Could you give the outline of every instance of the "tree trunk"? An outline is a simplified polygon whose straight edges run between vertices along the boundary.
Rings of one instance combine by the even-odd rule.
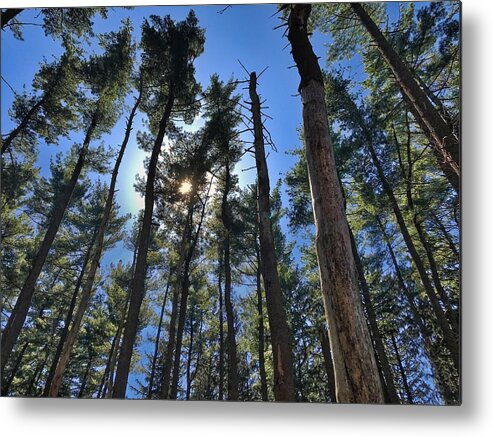
[[[430,211],[433,221],[437,226],[441,232],[447,243],[450,249],[457,261],[460,261],[460,257],[459,252],[456,245],[451,236],[438,216],[434,211]]]
[[[27,125],[32,118],[40,109],[46,100],[46,93],[43,97],[38,100],[28,112],[22,120],[19,125],[10,132],[5,140],[2,140],[1,154],[3,155],[10,147],[13,141],[19,134],[21,132],[25,129]]]
[[[409,404],[413,404],[413,397],[408,383],[406,374],[402,362],[396,341],[394,336],[392,332],[391,335],[391,339],[394,350],[398,364],[399,369],[403,383],[403,384],[407,399]]]
[[[154,183],[156,175],[156,169],[161,148],[163,143],[164,137],[174,102],[174,96],[172,90],[169,95],[162,119],[160,120],[158,133],[155,140],[148,168],[148,173],[145,192],[145,204],[143,220],[141,226],[139,246],[134,275],[132,283],[132,290],[126,324],[123,337],[113,392],[112,398],[124,398],[125,394],[130,367],[133,348],[137,334],[140,310],[145,293],[145,284],[147,253],[150,240],[154,202]]]
[[[26,341],[23,346],[11,371],[10,377],[6,380],[5,384],[2,384],[1,391],[1,395],[4,396],[8,396],[9,390],[10,392],[10,387],[18,371],[24,355],[25,351],[29,345],[29,341]]]
[[[305,3],[292,6],[289,22],[288,38],[292,46],[292,53],[301,77],[300,91],[303,105],[303,128],[316,232],[316,242],[321,286],[329,332],[335,372],[337,402],[343,403],[384,403],[383,392],[359,294],[359,289],[351,246],[348,225],[344,210],[341,188],[339,184],[332,145],[329,132],[323,78],[316,56],[308,39],[307,24],[311,6]]]
[[[103,214],[96,236],[94,253],[91,259],[86,280],[83,286],[79,305],[75,314],[72,325],[67,334],[65,343],[52,380],[49,391],[48,396],[52,397],[56,397],[66,368],[68,364],[73,347],[77,339],[85,313],[88,307],[90,299],[92,295],[94,283],[99,266],[104,246],[104,239],[107,226],[109,222],[113,206],[114,197],[119,170],[131,133],[133,121],[141,99],[142,93],[142,82],[141,82],[138,96],[128,118],[123,141],[113,169],[110,184]]]
[[[55,238],[68,206],[84,164],[93,133],[99,118],[98,111],[93,116],[87,132],[75,166],[72,172],[69,182],[67,183],[50,220],[46,233],[39,249],[33,261],[31,269],[28,275],[7,323],[2,336],[1,351],[1,371],[3,372],[5,366],[9,359],[13,347],[16,342],[27,316],[38,278],[42,270],[52,244]]]
[[[270,185],[265,152],[263,128],[262,124],[260,99],[256,90],[256,73],[252,72],[250,76],[249,91],[254,129],[254,140],[257,174],[257,194],[261,268],[265,291],[273,354],[274,382],[273,388],[275,401],[294,401],[294,380],[292,350],[289,331],[278,272],[277,261],[274,238],[271,221],[270,200]]]
[[[384,344],[379,330],[370,292],[369,286],[366,280],[363,264],[359,255],[352,230],[349,228],[353,253],[360,282],[364,304],[368,318],[368,322],[375,349],[377,359],[381,367],[387,393],[388,399],[391,404],[400,404],[400,400],[398,396],[390,364],[389,363]]]
[[[64,326],[61,332],[54,358],[50,367],[43,393],[44,398],[45,397],[49,396],[49,391],[52,384],[61,354],[69,331],[76,305],[79,292],[90,256],[92,252],[92,249],[96,239],[97,233],[97,227],[96,227],[85,256],[81,271],[78,276],[74,291],[69,305],[69,309],[65,319]]]
[[[319,336],[322,349],[322,353],[324,360],[325,368],[327,375],[329,395],[332,404],[337,402],[333,362],[332,357],[328,332],[325,326],[319,329]]]
[[[409,69],[392,47],[360,3],[350,3],[351,7],[375,43],[382,56],[388,64],[405,99],[409,103],[416,120],[426,134],[430,135],[438,155],[445,166],[450,168],[452,172],[448,171],[446,175],[457,193],[460,189],[460,144],[453,131],[433,105],[426,94],[420,87]]]
[[[187,356],[186,377],[186,400],[190,400],[192,378],[191,377],[191,366],[193,346],[194,332],[193,326],[194,318],[193,320],[194,314],[194,310],[193,305],[190,312],[189,325],[190,323],[190,338]]]
[[[219,373],[219,392],[218,394],[219,400],[223,400],[224,396],[224,315],[223,302],[222,279],[222,268],[224,256],[223,249],[219,249],[219,254],[218,282],[219,302]]]
[[[257,296],[258,326],[258,342],[259,364],[259,368],[261,387],[261,393],[262,401],[268,401],[268,391],[265,364],[265,345],[264,322],[261,281],[260,260],[260,249],[256,242],[257,262],[256,278]]]
[[[10,8],[8,9],[3,9],[1,12],[1,28],[4,29],[12,19],[16,17],[19,13],[20,13],[25,9],[19,8]]]
[[[92,364],[92,357],[90,357],[82,380],[78,395],[78,398],[83,398],[87,383]]]

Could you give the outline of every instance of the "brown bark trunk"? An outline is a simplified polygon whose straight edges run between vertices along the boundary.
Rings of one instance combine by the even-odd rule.
[[[292,46],[292,53],[301,77],[300,91],[303,105],[303,128],[316,232],[316,242],[321,286],[329,332],[335,372],[337,402],[342,403],[384,403],[383,392],[359,294],[359,289],[351,246],[348,225],[344,210],[341,188],[339,184],[328,124],[323,78],[316,56],[308,39],[307,26],[311,7],[305,3],[292,6],[289,22],[288,38]]]
[[[319,329],[319,336],[322,348],[322,352],[324,359],[325,368],[327,375],[329,395],[332,404],[337,402],[336,393],[334,370],[331,350],[330,345],[329,337],[327,329],[324,327]]]
[[[375,43],[380,53],[388,64],[405,99],[409,103],[418,123],[426,134],[430,135],[433,140],[433,144],[445,166],[449,167],[453,171],[446,174],[455,190],[459,193],[460,187],[460,143],[450,127],[433,105],[426,94],[419,85],[408,68],[386,39],[378,27],[367,13],[360,3],[350,3],[351,7]]]
[[[92,361],[92,357],[90,357],[82,380],[78,395],[77,398],[82,398],[84,395],[86,388],[89,376],[90,370],[91,372]]]
[[[270,207],[270,186],[268,170],[265,154],[264,137],[262,124],[260,99],[256,90],[256,73],[252,72],[250,76],[249,92],[251,103],[251,108],[254,130],[254,140],[257,174],[257,201],[260,249],[260,262],[266,297],[267,311],[270,329],[273,356],[274,378],[274,396],[276,401],[294,401],[294,382],[292,349],[281,287],[279,279],[274,237],[270,218],[271,214]]]
[[[86,280],[83,286],[80,301],[71,326],[67,334],[66,340],[52,380],[48,394],[51,397],[56,397],[66,368],[68,364],[73,347],[77,339],[85,313],[92,295],[94,283],[99,266],[104,246],[104,238],[113,207],[113,203],[119,169],[130,137],[133,121],[141,99],[142,93],[142,82],[141,82],[138,96],[127,121],[124,138],[119,151],[113,170],[104,210],[96,237],[94,253],[90,262],[89,268]]]
[[[391,334],[391,339],[394,350],[398,364],[400,375],[401,373],[401,378],[403,382],[404,389],[406,394],[407,400],[409,404],[413,404],[413,397],[408,383],[406,374],[402,362],[396,341],[394,336],[392,332]]]
[[[20,13],[25,9],[19,8],[9,8],[7,9],[3,9],[1,12],[1,28],[4,29],[12,19],[16,17],[19,13]]]
[[[137,334],[140,310],[145,293],[145,284],[147,253],[150,240],[154,202],[154,183],[156,175],[156,169],[168,122],[170,117],[174,102],[174,96],[171,90],[162,118],[159,124],[159,129],[154,144],[149,164],[145,193],[145,204],[143,220],[141,226],[139,246],[134,275],[132,282],[132,290],[126,324],[123,337],[113,392],[112,398],[124,398],[125,395],[133,348]]]
[[[366,309],[371,336],[373,340],[377,359],[381,367],[388,399],[389,403],[394,404],[400,404],[400,400],[398,396],[391,367],[389,363],[385,348],[378,326],[376,316],[371,297],[369,286],[366,280],[363,264],[359,255],[352,230],[349,227],[352,248],[362,292],[364,305]]]
[[[73,170],[69,181],[65,187],[63,192],[54,210],[43,240],[33,261],[32,266],[3,332],[1,347],[1,370],[2,372],[9,359],[11,352],[26,319],[38,279],[64,216],[81,172],[85,163],[86,156],[92,137],[93,133],[98,121],[98,111],[93,116],[87,132],[75,166]]]

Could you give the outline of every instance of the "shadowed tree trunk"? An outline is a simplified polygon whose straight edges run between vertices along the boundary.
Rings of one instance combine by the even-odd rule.
[[[78,398],[82,398],[84,395],[88,380],[90,371],[91,371],[92,361],[92,356],[90,356],[87,365],[81,384],[78,395]]]
[[[256,90],[256,73],[252,72],[250,76],[249,91],[254,131],[254,141],[257,175],[257,202],[259,229],[260,253],[260,263],[265,291],[273,354],[274,382],[273,390],[276,401],[294,401],[294,381],[292,351],[290,336],[278,272],[277,259],[271,221],[270,200],[270,184],[265,152],[260,100]]]
[[[156,137],[148,167],[148,172],[145,193],[145,204],[143,220],[141,226],[139,246],[134,274],[132,282],[132,289],[126,324],[121,347],[112,397],[115,398],[124,398],[125,395],[133,348],[137,334],[140,310],[145,293],[145,284],[147,253],[150,240],[154,202],[154,183],[156,175],[156,169],[168,122],[170,117],[174,102],[174,93],[170,91],[164,112],[159,124],[158,133]]]
[[[91,140],[99,118],[99,112],[96,111],[87,130],[78,158],[69,180],[65,186],[54,210],[44,237],[36,255],[31,264],[32,266],[8,320],[2,335],[1,352],[1,371],[3,372],[5,366],[9,359],[11,352],[26,319],[35,289],[37,281],[42,270],[48,254],[59,228],[69,204],[74,190],[84,165]]]
[[[116,184],[120,166],[129,140],[133,122],[135,115],[141,100],[142,92],[142,82],[141,80],[138,96],[128,118],[123,141],[120,148],[113,170],[104,210],[97,233],[94,252],[91,258],[87,277],[83,285],[80,301],[74,317],[72,325],[67,334],[66,340],[52,380],[48,394],[51,397],[56,397],[66,368],[68,364],[73,347],[77,339],[85,313],[89,304],[93,289],[97,271],[99,267],[104,245],[104,238],[113,207]]]
[[[20,352],[19,353],[14,365],[11,371],[10,376],[6,381],[5,384],[2,384],[1,395],[3,396],[7,396],[9,392],[10,388],[11,385],[19,369],[21,363],[24,356],[25,351],[29,345],[29,341],[26,341],[23,346]]]
[[[223,302],[222,279],[222,268],[224,256],[222,247],[219,251],[218,283],[219,303],[219,373],[219,400],[223,400],[224,396],[224,315]]]
[[[330,399],[332,403],[337,403],[336,395],[336,391],[334,374],[334,370],[329,338],[328,333],[326,327],[321,327],[319,330],[319,336],[321,344],[324,361],[325,369],[327,374],[329,395]]]
[[[400,404],[400,400],[398,396],[390,364],[389,363],[385,348],[378,326],[376,316],[371,297],[369,285],[366,280],[363,264],[359,255],[352,230],[349,227],[352,248],[361,287],[364,304],[368,318],[368,322],[375,349],[376,355],[381,367],[386,389],[389,403],[394,404]]]
[[[315,54],[308,38],[307,27],[311,6],[306,4],[291,5],[288,35],[292,48],[292,53],[301,78],[300,90],[303,106],[303,129],[316,232],[316,243],[322,293],[327,321],[330,328],[329,333],[335,373],[337,401],[341,403],[384,403],[383,392],[371,341],[359,295],[359,290],[347,221],[344,210],[341,188],[339,184],[328,124],[323,77]]]
[[[460,145],[458,139],[449,125],[435,108],[425,92],[421,88],[409,69],[384,36],[378,27],[367,13],[360,3],[350,3],[351,7],[375,43],[379,51],[389,66],[403,95],[422,130],[431,137],[439,159],[440,167],[449,167],[452,171],[446,171],[446,176],[457,193],[460,189]]]

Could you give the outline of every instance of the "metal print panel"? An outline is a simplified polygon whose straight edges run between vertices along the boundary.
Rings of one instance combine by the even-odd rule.
[[[460,2],[345,3],[2,9],[2,159],[2,293],[1,396],[117,399],[309,402],[330,403],[460,405]]]

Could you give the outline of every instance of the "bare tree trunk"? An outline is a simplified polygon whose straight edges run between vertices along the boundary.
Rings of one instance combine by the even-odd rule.
[[[138,96],[128,118],[123,141],[120,148],[113,170],[104,210],[96,237],[94,253],[90,262],[89,268],[86,280],[83,286],[79,305],[75,314],[72,325],[66,337],[66,340],[52,380],[48,394],[51,397],[56,397],[67,365],[82,324],[83,318],[88,307],[91,296],[93,291],[95,278],[99,267],[104,245],[104,239],[107,226],[109,222],[113,206],[114,197],[119,169],[129,140],[133,122],[135,115],[141,100],[142,92],[142,80],[141,82]]]
[[[400,404],[400,400],[398,396],[392,372],[378,326],[376,316],[371,297],[369,286],[366,280],[363,264],[359,255],[352,230],[349,227],[353,253],[360,282],[363,297],[364,305],[366,309],[371,336],[373,340],[377,359],[380,364],[389,402],[392,404]]]
[[[19,8],[9,8],[7,9],[3,9],[1,12],[1,28],[4,29],[12,19],[16,17],[19,13],[20,13],[25,9]]]
[[[315,54],[308,38],[307,27],[311,6],[307,4],[297,4],[292,7],[289,19],[288,39],[291,43],[293,57],[297,65],[301,79],[300,90],[303,106],[303,128],[316,232],[316,243],[322,293],[328,325],[335,372],[337,401],[341,403],[384,403],[383,393],[372,345],[359,295],[359,291],[347,220],[345,214],[341,189],[338,179],[333,150],[330,137],[325,98],[323,77]]]
[[[430,135],[438,155],[445,165],[451,168],[453,173],[447,171],[446,175],[454,188],[458,193],[460,189],[460,144],[453,131],[433,105],[426,94],[420,87],[409,69],[392,47],[360,3],[350,3],[351,7],[376,44],[377,48],[391,69],[398,85],[407,102],[409,103],[418,123],[426,134]]]
[[[270,219],[271,214],[270,207],[270,186],[268,170],[265,154],[264,137],[262,124],[260,99],[256,89],[256,73],[252,72],[250,76],[249,91],[254,129],[254,142],[257,172],[257,195],[261,269],[266,297],[267,309],[273,354],[274,382],[273,388],[276,401],[294,401],[294,380],[292,350],[290,336],[278,272],[276,251],[272,226]]]
[[[190,323],[190,338],[187,355],[186,376],[186,400],[190,400],[191,386],[192,379],[191,376],[191,366],[193,346],[194,334],[193,324],[194,320],[194,310],[193,305],[190,312],[189,325]]]
[[[84,395],[87,384],[87,383],[91,369],[92,363],[92,358],[90,355],[87,365],[81,384],[78,395],[78,398],[82,398]]]
[[[324,358],[325,369],[327,374],[329,395],[330,399],[332,403],[337,403],[336,395],[336,391],[334,371],[332,356],[330,345],[329,336],[326,327],[319,328],[319,336],[321,344],[322,349],[322,353]]]
[[[130,367],[133,348],[137,334],[140,310],[145,293],[145,284],[147,253],[150,240],[154,202],[154,183],[156,175],[156,169],[168,122],[170,117],[174,102],[174,93],[170,91],[164,113],[159,124],[159,129],[154,144],[148,168],[148,173],[145,194],[145,204],[143,220],[141,226],[139,246],[134,275],[132,283],[132,290],[126,324],[121,347],[112,397],[115,398],[124,398],[125,394]]]
[[[91,140],[99,118],[99,113],[96,111],[87,130],[84,141],[79,153],[78,159],[71,175],[70,179],[65,186],[63,192],[58,201],[51,218],[43,240],[33,261],[32,266],[2,334],[1,353],[1,371],[3,371],[26,319],[38,279],[69,204],[84,164]]]

